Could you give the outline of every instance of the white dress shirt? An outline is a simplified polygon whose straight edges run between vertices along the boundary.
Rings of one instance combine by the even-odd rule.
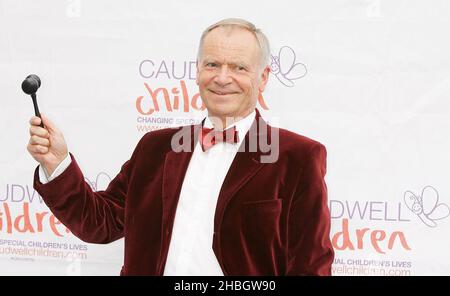
[[[70,165],[71,161],[70,155],[68,153],[66,157],[62,162],[61,162],[50,176],[48,176],[48,172],[44,169],[42,165],[39,165],[39,175],[40,181],[43,185],[51,181],[57,177],[64,172],[66,168]]]
[[[218,142],[204,153],[199,142],[197,142],[185,175],[177,207],[164,275],[175,275],[179,276],[190,275],[198,275],[219,276],[223,273],[212,248],[215,212],[218,196],[227,173],[243,139],[250,128],[255,118],[256,113],[254,110],[251,114],[229,126],[228,128],[235,126],[239,137],[239,143]],[[66,169],[71,161],[69,155],[47,180],[44,169],[40,168],[40,181],[45,183],[54,179]],[[203,127],[212,128],[213,124],[207,116]]]

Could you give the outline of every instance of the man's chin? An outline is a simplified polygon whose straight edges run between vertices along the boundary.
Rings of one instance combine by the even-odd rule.
[[[214,106],[210,106],[212,107],[208,108],[208,112],[209,116],[213,116],[223,118],[229,117],[233,117],[237,114],[237,110],[231,106],[230,106],[226,104],[214,104]]]

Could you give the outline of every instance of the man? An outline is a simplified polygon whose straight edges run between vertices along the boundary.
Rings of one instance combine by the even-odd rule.
[[[149,132],[141,139],[131,157],[124,165],[105,191],[93,192],[85,181],[73,155],[69,154],[62,134],[54,124],[43,115],[44,128],[39,127],[40,119],[36,117],[31,118],[29,152],[40,164],[34,174],[34,186],[56,217],[83,241],[94,243],[108,243],[125,236],[125,257],[121,275],[330,275],[334,253],[329,239],[330,221],[324,177],[326,169],[326,149],[321,143],[282,129],[273,128],[264,121],[255,107],[259,94],[264,91],[269,75],[269,44],[264,34],[251,23],[238,19],[227,19],[210,26],[203,34],[200,41],[197,65],[197,81],[202,99],[208,110],[208,115],[200,125]]]

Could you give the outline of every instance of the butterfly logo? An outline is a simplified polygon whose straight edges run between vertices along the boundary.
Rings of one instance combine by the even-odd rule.
[[[271,71],[284,86],[291,87],[295,86],[293,80],[300,79],[306,75],[307,71],[305,64],[296,61],[296,55],[293,49],[287,46],[283,46],[279,51],[278,56],[272,55],[271,67]]]
[[[422,195],[417,195],[410,191],[406,191],[404,195],[404,201],[409,210],[418,216],[423,223],[429,227],[436,227],[437,225],[436,221],[446,218],[450,215],[450,210],[449,206],[443,203],[439,203],[439,195],[437,191],[434,187],[430,186],[426,186],[422,191]]]
[[[104,172],[100,172],[96,177],[95,181],[92,181],[86,177],[85,176],[85,181],[89,184],[93,191],[97,191],[106,189],[110,182],[111,182],[111,178],[108,174]]]

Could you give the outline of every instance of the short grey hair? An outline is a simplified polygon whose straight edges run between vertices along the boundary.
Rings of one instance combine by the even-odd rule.
[[[258,42],[260,49],[260,63],[261,69],[263,69],[270,64],[271,55],[270,52],[270,46],[269,41],[265,34],[258,28],[253,24],[247,20],[236,18],[228,18],[220,21],[208,27],[202,34],[200,40],[198,52],[197,59],[200,60],[202,53],[202,49],[205,37],[210,32],[216,28],[221,27],[236,27],[245,29],[251,32],[256,38]]]

